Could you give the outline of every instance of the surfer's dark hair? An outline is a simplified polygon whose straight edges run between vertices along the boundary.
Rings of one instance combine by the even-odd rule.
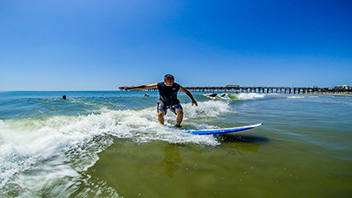
[[[174,76],[170,74],[166,74],[164,77],[164,81],[167,80],[175,79],[174,78]]]

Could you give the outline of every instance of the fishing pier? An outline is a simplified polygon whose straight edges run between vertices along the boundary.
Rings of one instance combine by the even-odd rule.
[[[341,90],[336,88],[322,88],[314,86],[315,87],[268,87],[264,86],[256,87],[257,86],[249,87],[251,86],[242,87],[238,85],[229,85],[225,86],[211,86],[201,87],[185,86],[185,88],[192,92],[220,92],[241,93],[268,93],[289,94],[297,94],[314,93],[335,92],[348,91],[348,92],[352,91],[352,90]],[[157,89],[147,89],[143,91],[157,91]],[[131,91],[142,91],[140,90],[128,90]],[[124,90],[120,87],[119,88],[120,90]]]

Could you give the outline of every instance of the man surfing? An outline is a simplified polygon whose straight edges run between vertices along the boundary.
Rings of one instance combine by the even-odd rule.
[[[192,106],[193,104],[197,106],[199,106],[198,105],[193,96],[188,90],[179,84],[175,83],[174,76],[170,74],[166,74],[164,77],[164,82],[162,82],[146,85],[134,86],[130,87],[124,86],[120,87],[126,90],[135,89],[147,89],[158,88],[160,98],[157,104],[158,120],[160,124],[164,124],[164,117],[167,113],[167,109],[169,109],[177,115],[176,123],[175,127],[177,128],[181,128],[181,123],[183,119],[183,110],[179,100],[178,101],[177,95],[178,91],[181,91],[185,93],[192,101]]]

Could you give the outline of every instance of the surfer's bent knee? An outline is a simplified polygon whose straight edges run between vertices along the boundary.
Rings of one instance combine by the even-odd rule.
[[[177,109],[176,112],[177,115],[182,116],[183,114],[183,110],[181,109]]]
[[[158,112],[158,116],[164,116],[165,114],[165,112],[160,112],[162,111]]]

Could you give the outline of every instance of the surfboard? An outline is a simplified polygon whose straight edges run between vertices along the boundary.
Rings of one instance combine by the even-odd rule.
[[[195,130],[186,130],[185,133],[187,133],[197,135],[206,135],[221,134],[237,132],[252,129],[258,127],[262,125],[263,125],[263,123],[260,123],[252,125],[238,127],[230,128],[211,129]]]

